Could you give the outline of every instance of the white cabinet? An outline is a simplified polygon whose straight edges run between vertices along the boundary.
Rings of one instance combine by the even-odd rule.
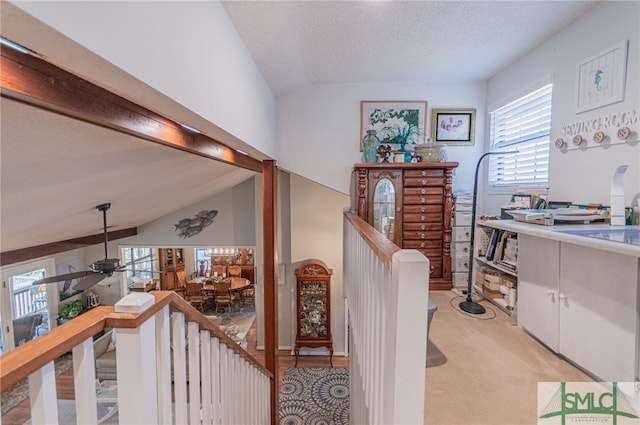
[[[559,345],[559,317],[558,302],[560,243],[556,241],[520,234],[518,242],[519,261],[518,266],[518,325],[525,329],[554,351],[558,353]]]
[[[636,355],[636,340],[638,285],[638,262],[637,258],[570,244],[561,243],[560,284],[559,290],[560,322],[559,331],[560,353],[588,370],[601,379],[607,381],[635,381],[637,374],[635,365]]]
[[[636,377],[636,343],[638,287],[638,258],[549,239],[519,234],[518,286],[518,324],[546,345],[604,381],[634,381]]]

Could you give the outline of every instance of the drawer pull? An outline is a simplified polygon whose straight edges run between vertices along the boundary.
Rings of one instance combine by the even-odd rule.
[[[421,192],[421,194],[424,194],[422,195],[426,194],[426,190],[424,189],[422,189]]]
[[[422,185],[426,185],[426,180],[424,179],[421,181]]]
[[[401,211],[401,207],[397,207],[396,210],[398,213]]]
[[[424,224],[422,225],[421,226],[421,230],[426,230],[426,226]]]
[[[426,212],[426,208],[425,207],[421,207],[421,212],[424,212],[422,213]]]
[[[420,245],[421,248],[425,248],[425,244],[423,241]]]
[[[430,267],[430,275],[433,274],[434,270],[434,266],[432,264]]]
[[[422,240],[423,238],[424,240],[426,236],[423,232],[421,235]]]
[[[426,198],[422,197],[421,199],[421,203],[426,203]]]
[[[421,217],[421,221],[425,221],[425,217],[423,214]]]
[[[426,171],[424,170],[422,170],[421,174],[422,176],[426,176]]]

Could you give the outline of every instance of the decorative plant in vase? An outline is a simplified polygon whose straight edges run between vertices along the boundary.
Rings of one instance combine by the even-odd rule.
[[[398,152],[402,152],[405,153],[405,162],[410,162],[411,158],[411,153],[406,148],[406,144],[417,144],[422,136],[422,132],[416,124],[406,123],[403,125],[396,124],[390,127],[385,127],[382,132],[383,136],[383,143],[394,144],[400,145]]]

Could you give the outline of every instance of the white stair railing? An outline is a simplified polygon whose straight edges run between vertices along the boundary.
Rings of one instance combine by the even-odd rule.
[[[53,359],[72,349],[73,354],[75,399],[77,423],[97,424],[97,419],[93,336],[107,327],[116,328],[117,350],[117,409],[119,423],[152,424],[236,424],[240,423],[269,424],[271,419],[270,408],[270,381],[274,377],[234,342],[197,311],[172,292],[158,293],[154,296],[143,293],[130,294],[117,304],[115,314],[112,308],[100,307],[0,357],[0,375],[3,388],[28,376],[31,401],[32,424],[58,424],[58,412]],[[187,386],[187,382],[200,384]],[[173,381],[174,398],[171,393]]]
[[[350,212],[345,212],[344,229],[344,279],[348,305],[351,334],[350,343],[350,423],[383,424],[424,424],[424,407],[428,306],[428,287],[429,263],[427,258],[416,250],[401,250],[365,222]]]

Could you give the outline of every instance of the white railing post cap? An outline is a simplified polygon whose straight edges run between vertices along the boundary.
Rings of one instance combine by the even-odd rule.
[[[144,311],[153,305],[155,301],[155,297],[153,295],[143,292],[133,292],[124,297],[115,304],[115,313],[140,313]]]

